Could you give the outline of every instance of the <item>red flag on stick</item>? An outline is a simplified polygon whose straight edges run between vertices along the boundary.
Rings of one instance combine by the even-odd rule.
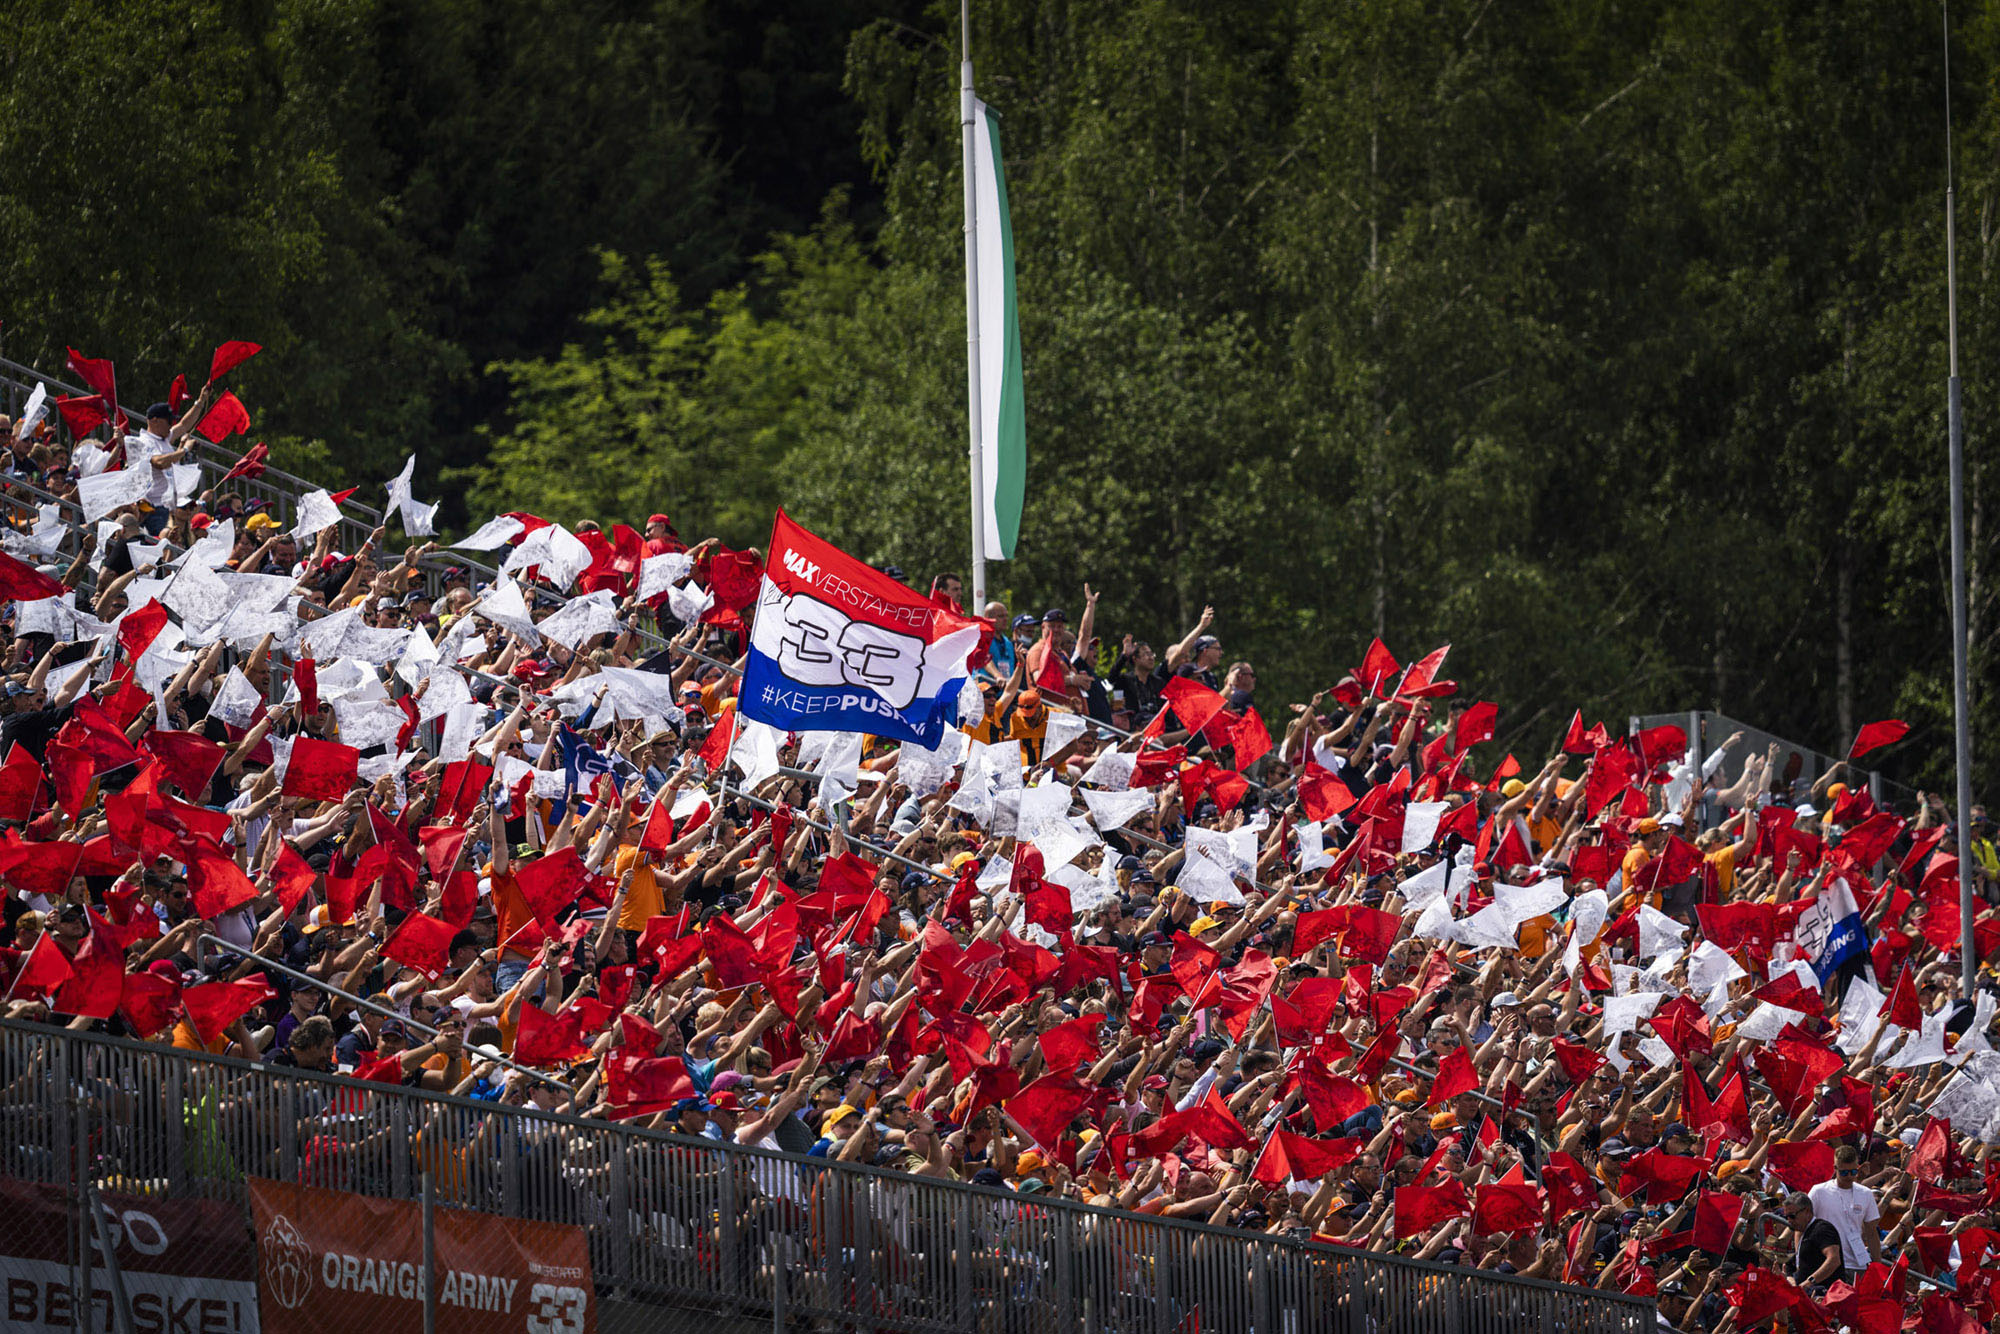
[[[1864,724],[1858,731],[1850,749],[1849,760],[1855,759],[1875,749],[1902,740],[1911,730],[1908,723],[1896,719],[1887,719]]]
[[[212,383],[261,351],[261,345],[246,341],[232,340],[222,343],[213,353],[208,379]]]

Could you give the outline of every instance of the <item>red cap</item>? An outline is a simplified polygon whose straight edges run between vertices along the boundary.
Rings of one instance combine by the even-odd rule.
[[[734,1112],[740,1112],[744,1109],[741,1101],[733,1090],[728,1090],[713,1095],[710,1100],[710,1105],[713,1110],[724,1110]]]
[[[205,530],[213,524],[213,518],[207,513],[198,513],[190,518],[190,528],[195,531]]]
[[[648,517],[647,522],[648,526],[655,524],[671,527],[671,521],[667,515],[663,513],[655,513]]]
[[[1169,1086],[1169,1082],[1164,1076],[1154,1075],[1146,1078],[1142,1084],[1142,1089],[1151,1090],[1164,1090]]]

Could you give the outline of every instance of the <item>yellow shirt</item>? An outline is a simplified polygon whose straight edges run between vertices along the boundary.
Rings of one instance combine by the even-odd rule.
[[[1705,863],[1715,868],[1718,899],[1725,901],[1732,895],[1736,868],[1736,858],[1735,843],[1730,843],[1705,856]]]

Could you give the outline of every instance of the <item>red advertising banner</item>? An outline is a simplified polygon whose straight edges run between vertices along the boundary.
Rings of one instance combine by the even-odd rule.
[[[239,1207],[203,1200],[153,1199],[100,1190],[99,1201],[138,1334],[199,1331],[203,1334],[260,1334],[251,1241]],[[72,1189],[0,1177],[0,1328],[30,1334],[79,1329],[114,1331],[110,1271],[93,1241],[90,1316],[78,1312],[72,1267],[77,1203]]]
[[[253,1178],[249,1181],[264,1334],[422,1334],[424,1305],[422,1205]],[[585,1233],[578,1227],[517,1220],[439,1207],[433,1217],[437,1293],[435,1305],[437,1334],[485,1334],[516,1329],[527,1334],[596,1334],[595,1298]]]

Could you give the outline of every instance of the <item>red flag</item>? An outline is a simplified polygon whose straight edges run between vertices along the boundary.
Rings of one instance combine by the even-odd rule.
[[[1413,664],[1406,670],[1394,693],[1400,698],[1418,698],[1451,693],[1457,689],[1454,682],[1435,680],[1436,674],[1442,666],[1451,646],[1446,644]]]
[[[211,920],[230,910],[252,901],[258,896],[254,885],[233,859],[216,851],[205,850],[197,843],[189,854],[188,876],[193,908],[197,915],[206,920]]]
[[[66,586],[53,577],[40,573],[37,569],[4,552],[0,552],[0,600],[35,601],[62,595],[66,590]]]
[[[1096,1061],[1100,1053],[1097,1034],[1102,1022],[1098,1016],[1087,1015],[1057,1025],[1041,1034],[1039,1041],[1045,1060],[1052,1071],[1073,1070],[1079,1064]]]
[[[56,405],[58,412],[71,435],[81,439],[91,434],[107,420],[107,414],[103,406],[104,399],[97,395],[56,398]]]
[[[1480,1234],[1511,1233],[1539,1228],[1543,1221],[1543,1203],[1541,1190],[1533,1184],[1490,1182],[1478,1186],[1473,1217],[1474,1230]]]
[[[1778,1142],[1771,1145],[1768,1161],[1770,1171],[1794,1191],[1803,1191],[1820,1182],[1833,1179],[1835,1170],[1833,1146],[1824,1142]]]
[[[306,892],[311,889],[318,874],[289,841],[281,840],[278,856],[271,872],[272,883],[287,916],[293,913]]]
[[[74,970],[68,958],[56,944],[52,933],[44,930],[36,939],[16,975],[8,993],[8,999],[50,995],[74,976]]]
[[[0,819],[26,822],[32,817],[42,781],[41,767],[34,757],[19,741],[15,741],[0,769]]]
[[[711,774],[719,772],[726,761],[733,740],[737,715],[733,702],[724,706],[714,720],[709,733],[697,754]]]
[[[1848,757],[1851,761],[1879,747],[1902,740],[1911,730],[1909,724],[1900,720],[1889,719],[1864,724],[1857,732]]]
[[[201,420],[196,429],[200,435],[212,442],[219,444],[231,435],[247,431],[251,423],[246,409],[233,393],[224,391]]]
[[[512,1052],[513,1060],[526,1065],[556,1064],[580,1059],[588,1054],[588,1049],[579,1036],[579,1020],[575,1013],[553,1016],[537,1005],[523,1002]]]
[[[1232,760],[1237,771],[1245,770],[1273,748],[1273,741],[1264,722],[1253,707],[1247,707],[1231,731]]]
[[[544,930],[552,930],[558,912],[576,902],[587,875],[581,856],[572,845],[555,852],[515,865],[514,877],[524,902]]]
[[[94,910],[87,914],[89,934],[83,946],[71,960],[73,975],[50,1000],[51,1009],[61,1013],[107,1020],[115,1013],[121,996],[124,973],[123,934]]]
[[[1695,1247],[1719,1255],[1727,1251],[1744,1207],[1744,1197],[1726,1192],[1718,1193],[1704,1190],[1698,1195],[1692,1231]]]
[[[1162,694],[1185,729],[1191,733],[1198,733],[1226,706],[1223,697],[1216,691],[1190,676],[1173,676],[1162,690]]]
[[[655,801],[650,811],[638,846],[645,852],[656,854],[664,853],[675,839],[674,822],[667,802],[662,799]]]
[[[666,1109],[683,1098],[694,1096],[695,1090],[682,1058],[673,1056],[633,1057],[615,1055],[607,1064],[607,1091],[613,1106],[613,1119],[625,1119]]]
[[[195,802],[203,801],[213,777],[228,752],[223,746],[195,732],[155,729],[142,737],[142,748],[160,760],[167,774],[186,797]]]
[[[1424,1233],[1437,1224],[1470,1213],[1471,1206],[1463,1187],[1455,1178],[1446,1178],[1438,1187],[1398,1186],[1394,1194],[1395,1235],[1400,1240]]]
[[[221,344],[213,353],[208,379],[212,383],[262,350],[261,345],[245,341],[231,340]]]
[[[1356,799],[1350,789],[1331,771],[1320,767],[1308,757],[1301,771],[1298,783],[1300,798],[1309,819],[1323,822],[1354,806]]]
[[[1382,683],[1400,670],[1400,665],[1379,637],[1373,640],[1365,655],[1362,666],[1356,674],[1366,693],[1379,696]]]
[[[431,825],[419,829],[419,840],[422,844],[425,865],[434,879],[444,879],[452,866],[456,863],[471,831],[457,825]]]
[[[85,357],[74,348],[66,348],[66,363],[68,368],[96,393],[109,402],[116,402],[115,368],[111,360]]]
[[[302,715],[309,717],[318,713],[321,707],[317,688],[316,661],[310,657],[301,657],[294,666],[293,682],[300,696],[300,708]]]
[[[1598,1069],[1608,1063],[1607,1058],[1593,1048],[1570,1043],[1561,1038],[1553,1038],[1551,1042],[1552,1051],[1562,1067],[1569,1082],[1574,1085],[1581,1085]]]
[[[262,977],[245,981],[208,983],[184,989],[182,999],[189,1022],[204,1044],[213,1043],[232,1025],[274,994]]]
[[[383,943],[382,953],[387,957],[415,968],[433,978],[443,973],[449,964],[449,945],[456,932],[450,924],[421,912],[410,912]]]
[[[143,1038],[150,1038],[172,1025],[180,1008],[182,989],[179,981],[149,972],[124,975],[119,1007],[134,1031]]]
[[[1880,1012],[1895,1026],[1913,1032],[1921,1028],[1923,1016],[1915,986],[1913,971],[1906,962],[1898,975],[1895,983]]]
[[[1067,1070],[1043,1076],[1006,1101],[1005,1110],[1045,1152],[1054,1148],[1062,1133],[1094,1095],[1090,1087],[1082,1084]]]
[[[1481,701],[1472,705],[1461,714],[1453,734],[1452,751],[1463,752],[1472,746],[1492,739],[1495,734],[1497,719],[1497,704]]]
[[[1775,1272],[1757,1267],[1750,1267],[1725,1290],[1725,1298],[1730,1305],[1738,1308],[1738,1328],[1748,1328],[1757,1322],[1808,1300],[1798,1288]]]
[[[1462,1045],[1455,1048],[1441,1060],[1429,1096],[1426,1100],[1426,1106],[1437,1106],[1447,1102],[1461,1094],[1473,1091],[1479,1086],[1469,1053]]]
[[[169,621],[169,613],[156,598],[149,598],[144,605],[128,612],[120,622],[117,633],[117,642],[127,655],[129,661],[136,662]]]
[[[1680,1199],[1709,1166],[1704,1159],[1668,1154],[1655,1147],[1630,1160],[1618,1186],[1618,1192],[1629,1197],[1640,1184],[1646,1185],[1648,1203],[1662,1203]]]
[[[357,782],[359,751],[351,746],[300,736],[294,740],[282,787],[284,794],[326,801],[342,801]]]
[[[260,441],[255,444],[241,456],[224,477],[224,482],[240,477],[253,479],[262,475],[265,470],[269,452],[267,445]]]

